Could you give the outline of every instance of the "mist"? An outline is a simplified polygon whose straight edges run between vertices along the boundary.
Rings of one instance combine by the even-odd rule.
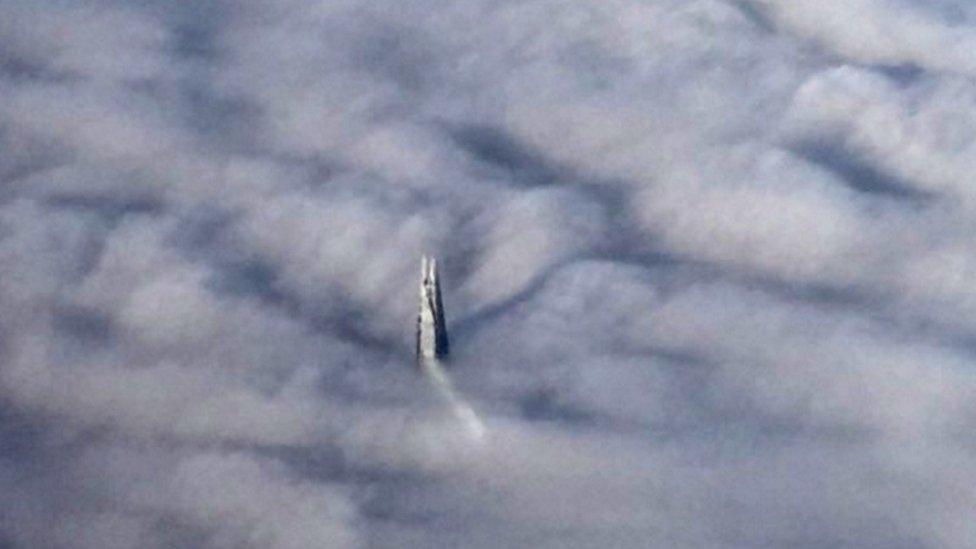
[[[762,547],[965,548],[976,543],[976,116],[976,6],[965,0],[590,0],[357,2],[349,0],[203,1],[16,0],[0,3],[0,548]],[[417,374],[413,350],[420,255],[437,256],[452,353],[431,377]]]

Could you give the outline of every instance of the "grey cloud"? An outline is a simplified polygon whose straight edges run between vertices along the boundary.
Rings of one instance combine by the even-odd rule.
[[[965,2],[901,2],[894,0],[857,0],[850,2],[831,1],[812,3],[795,3],[772,0],[758,0],[749,2],[788,30],[803,38],[814,40],[820,47],[852,61],[893,66],[912,65],[939,71],[955,71],[971,74],[974,68],[973,33],[969,25],[973,17],[972,6]]]
[[[51,0],[0,5],[0,414],[0,546],[54,548],[91,547],[971,547],[976,469],[974,350],[973,137],[973,8],[963,1],[797,2],[704,0],[407,3],[215,1],[192,3]],[[479,440],[412,365],[418,258],[424,252],[440,257],[452,349],[448,375],[488,430]]]

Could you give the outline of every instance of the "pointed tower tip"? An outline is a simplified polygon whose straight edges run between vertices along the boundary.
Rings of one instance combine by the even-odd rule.
[[[420,290],[420,307],[417,326],[417,345],[416,352],[419,365],[423,360],[444,358],[448,352],[448,341],[438,276],[436,258],[424,254],[421,259],[422,271]]]

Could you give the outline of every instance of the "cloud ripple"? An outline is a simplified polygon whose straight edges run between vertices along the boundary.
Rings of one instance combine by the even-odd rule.
[[[0,546],[18,548],[275,547],[756,547],[963,548],[976,543],[976,367],[976,195],[969,181],[976,165],[975,12],[968,1],[569,0],[362,3],[340,0],[145,2],[43,0],[0,4],[0,495]],[[454,354],[448,367],[454,384],[483,419],[489,436],[475,442],[413,369],[411,342],[419,257],[425,251],[441,257]]]

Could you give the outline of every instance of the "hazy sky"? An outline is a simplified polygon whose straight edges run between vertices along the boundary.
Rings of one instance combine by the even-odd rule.
[[[490,0],[369,2],[346,0],[8,0],[0,2],[0,546],[5,549],[562,547],[935,549],[976,547],[976,4],[968,0]],[[488,436],[476,441],[412,367],[420,254],[440,257],[454,384],[483,419]]]

